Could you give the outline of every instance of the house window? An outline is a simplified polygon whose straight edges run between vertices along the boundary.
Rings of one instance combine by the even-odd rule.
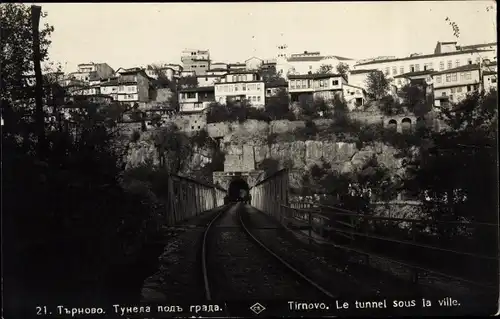
[[[441,61],[440,64],[439,68],[441,71],[444,70],[444,61]]]
[[[442,92],[442,96],[446,96],[447,95],[446,92]]]
[[[464,81],[465,75],[463,72],[461,73],[460,74],[460,80],[463,81]]]
[[[472,60],[470,57],[468,60],[468,64],[471,65],[472,64]]]
[[[296,85],[294,84],[296,84],[294,80],[290,81],[290,87],[291,89],[295,89],[296,87]]]
[[[400,74],[404,74],[404,68],[402,65],[400,68]]]
[[[257,89],[257,91],[260,91],[261,88],[260,85],[256,85]]]
[[[389,75],[389,67],[386,67],[385,70],[385,75]]]
[[[188,92],[187,94],[187,98],[189,99],[194,98],[196,97],[196,93],[194,92]]]
[[[313,66],[309,65],[309,70],[312,70],[312,67]]]
[[[252,96],[252,101],[255,102],[256,100],[256,96]]]
[[[397,79],[397,84],[400,85],[401,85],[401,79]]]
[[[416,64],[415,66],[415,70],[416,72],[420,71],[420,64]]]
[[[339,81],[337,80],[332,80],[332,84],[333,86],[337,86],[339,83]]]
[[[458,93],[462,92],[462,87],[458,87],[456,91]]]
[[[480,63],[480,57],[477,57],[476,59],[476,63]]]
[[[244,84],[242,84],[242,90],[245,91],[246,91],[246,85]]]
[[[131,92],[133,92],[135,88],[136,87],[130,86],[132,87],[128,87],[128,91]]]
[[[491,79],[491,83],[496,83],[497,82],[497,78],[496,77],[492,77]]]
[[[447,63],[447,68],[450,69],[452,68],[452,62],[450,59]]]
[[[449,98],[451,100],[453,100],[453,95],[450,95]]]
[[[455,82],[457,81],[457,73],[453,73],[452,76],[452,81]]]
[[[257,101],[260,102],[261,101],[261,97],[259,96],[257,96]]]
[[[410,72],[414,72],[415,70],[415,68],[413,64],[411,64],[410,67]]]
[[[450,89],[451,93],[455,93],[455,88],[452,88]]]
[[[124,86],[119,86],[119,91],[124,91]]]
[[[429,65],[429,69],[433,69],[433,62],[430,62]]]
[[[393,75],[397,75],[397,68],[395,67],[393,67],[392,70]]]
[[[455,63],[455,65],[457,68],[460,67],[460,60],[456,60]]]
[[[466,80],[470,80],[471,78],[471,72],[466,72],[465,74],[465,78]]]

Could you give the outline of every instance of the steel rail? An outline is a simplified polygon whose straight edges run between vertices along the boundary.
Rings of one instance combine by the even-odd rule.
[[[298,276],[316,288],[327,296],[331,298],[335,298],[335,296],[327,290],[302,273],[280,257],[254,236],[249,230],[244,223],[242,217],[242,213],[238,212],[240,224],[247,235],[259,246],[280,262],[286,267]]]

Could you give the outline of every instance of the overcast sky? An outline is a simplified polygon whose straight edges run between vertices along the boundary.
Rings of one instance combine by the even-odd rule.
[[[66,65],[65,71],[75,71],[77,63],[90,62],[106,62],[115,69],[159,62],[180,63],[180,52],[185,48],[209,49],[213,62],[241,62],[254,55],[263,58],[275,58],[277,50],[277,45],[282,42],[288,43],[290,54],[307,50],[359,59],[378,56],[406,56],[412,53],[428,53],[433,50],[437,41],[455,40],[452,29],[445,20],[448,16],[460,26],[460,44],[472,44],[496,41],[496,3],[492,1],[411,1],[393,2],[270,3],[260,2],[250,3],[102,3],[74,4],[42,3],[42,10],[48,12],[48,17],[41,20],[55,26],[50,52],[50,60]],[[485,10],[490,6],[494,8],[489,11]]]

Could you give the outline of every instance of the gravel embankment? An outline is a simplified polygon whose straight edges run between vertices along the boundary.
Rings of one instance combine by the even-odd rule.
[[[165,229],[164,242],[165,246],[162,253],[159,258],[158,270],[152,275],[145,280],[142,290],[142,301],[147,303],[150,302],[163,302],[168,301],[169,303],[182,302],[188,298],[192,300],[202,300],[204,297],[203,282],[201,270],[201,245],[202,239],[206,226],[222,208],[218,208],[201,216],[196,217],[181,225]]]

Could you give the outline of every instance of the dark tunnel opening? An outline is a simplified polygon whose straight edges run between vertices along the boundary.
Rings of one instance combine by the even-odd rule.
[[[229,185],[228,192],[226,200],[228,202],[236,202],[240,201],[249,203],[250,202],[250,198],[249,191],[250,187],[246,181],[240,178],[235,178],[237,179],[232,180]]]

